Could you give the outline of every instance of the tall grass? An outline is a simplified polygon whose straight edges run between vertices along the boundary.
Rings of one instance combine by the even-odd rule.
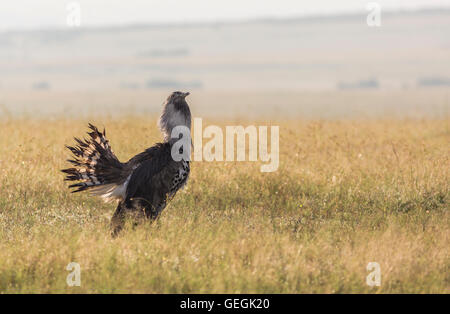
[[[158,293],[305,293],[312,292],[335,293],[392,293],[397,292],[450,293],[449,158],[450,154],[448,120],[291,121],[280,124],[280,167],[276,173],[260,173],[260,163],[193,162],[189,185],[176,196],[156,223],[127,228],[117,239],[109,236],[109,220],[115,206],[84,194],[70,194],[59,171],[66,166],[64,144],[72,143],[72,137],[84,134],[87,121],[73,119],[53,120],[13,119],[0,122],[0,293],[46,292],[79,293],[133,292]],[[107,128],[107,135],[119,159],[125,160],[161,139],[153,118],[124,117],[93,121]],[[366,283],[368,262],[378,262],[381,267],[381,287],[369,287]],[[66,265],[75,261],[81,265],[81,287],[68,287]]]

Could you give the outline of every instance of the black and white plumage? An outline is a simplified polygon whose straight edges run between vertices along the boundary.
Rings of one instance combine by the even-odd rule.
[[[155,220],[166,206],[168,200],[174,197],[178,190],[186,184],[189,176],[190,168],[189,160],[175,161],[172,157],[172,146],[176,140],[170,137],[173,128],[177,126],[184,126],[191,129],[191,113],[185,98],[190,93],[174,92],[168,98],[164,105],[163,111],[158,124],[164,136],[164,142],[156,144],[135,156],[125,163],[120,162],[114,154],[106,137],[105,131],[101,132],[93,125],[89,124],[90,131],[89,138],[83,141],[75,137],[78,146],[66,146],[73,153],[74,158],[69,161],[74,167],[62,170],[66,175],[65,181],[79,181],[69,186],[69,188],[75,188],[74,192],[88,191],[95,195],[101,196],[105,201],[119,201],[118,206],[112,218],[111,223],[113,235],[115,235],[122,229],[125,217],[129,213],[133,213],[151,220]]]

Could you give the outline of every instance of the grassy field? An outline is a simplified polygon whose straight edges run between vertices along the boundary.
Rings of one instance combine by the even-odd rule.
[[[72,137],[85,134],[87,119],[12,119],[0,121],[0,293],[104,293],[108,292],[183,293],[408,293],[450,293],[450,258],[449,167],[450,145],[449,120],[395,120],[287,121],[280,123],[280,167],[276,173],[260,173],[260,163],[194,162],[188,187],[179,193],[156,223],[129,227],[115,240],[109,236],[109,220],[116,206],[84,194],[70,194],[59,170],[67,166],[64,144],[72,143]],[[122,161],[127,159],[161,138],[155,126],[156,117],[93,119],[100,126],[105,126],[114,151]],[[381,287],[366,286],[368,262],[378,262],[381,267]],[[81,265],[81,287],[68,287],[66,267],[72,261]],[[245,125],[255,121],[239,121]]]

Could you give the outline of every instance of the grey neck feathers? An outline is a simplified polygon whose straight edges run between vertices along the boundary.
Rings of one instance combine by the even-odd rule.
[[[169,142],[171,138],[171,133],[174,127],[182,125],[187,127],[191,130],[191,116],[189,108],[187,103],[183,104],[176,104],[169,102],[165,104],[165,105],[161,116],[159,120],[158,125],[160,129],[163,134],[165,142]]]

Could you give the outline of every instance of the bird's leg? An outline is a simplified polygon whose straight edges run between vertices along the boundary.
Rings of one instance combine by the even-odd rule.
[[[148,219],[152,222],[156,220],[160,215],[160,214],[166,206],[167,201],[167,197],[165,196],[159,196],[155,195],[153,200],[153,204],[149,204],[149,205],[148,207],[147,205],[145,210],[147,219]]]
[[[125,221],[125,207],[124,207],[122,202],[120,202],[111,220],[111,236],[115,238],[123,228]]]

